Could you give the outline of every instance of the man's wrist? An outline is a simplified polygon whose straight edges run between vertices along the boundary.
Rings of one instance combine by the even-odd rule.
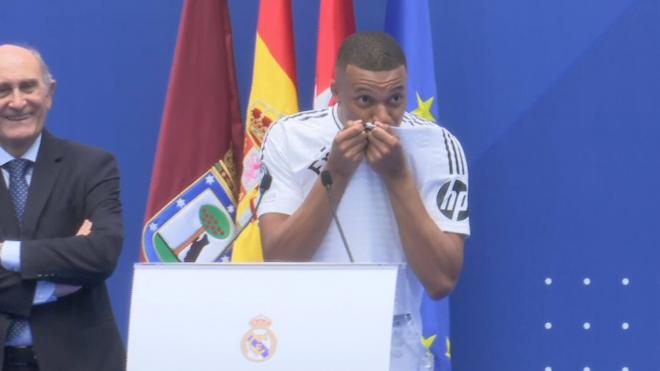
[[[412,197],[419,196],[419,192],[418,192],[415,178],[410,171],[407,175],[399,177],[395,177],[387,178],[383,177],[383,181],[388,192],[390,198],[393,202],[397,199],[404,202]]]
[[[387,188],[390,190],[401,187],[409,186],[413,185],[416,189],[416,185],[413,173],[410,169],[406,167],[403,171],[393,174],[383,174],[381,177]]]
[[[328,171],[330,174],[332,178],[333,184],[336,183],[346,184],[349,180],[352,175],[352,173],[346,174],[346,173],[335,168],[335,165],[334,167],[329,161],[323,169],[324,171]]]

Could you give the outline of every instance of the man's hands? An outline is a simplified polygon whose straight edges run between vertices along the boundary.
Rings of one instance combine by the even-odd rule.
[[[76,234],[76,236],[86,236],[90,234],[91,233],[92,223],[90,220],[86,219],[83,223],[80,228]]]
[[[406,176],[408,170],[400,140],[393,131],[390,125],[376,122],[368,127],[361,119],[349,122],[335,137],[326,169],[332,173],[333,177],[340,176],[346,180],[350,178],[365,155],[371,167],[387,181]]]
[[[367,134],[361,120],[348,121],[347,125],[335,136],[330,153],[330,156],[326,165],[326,169],[330,171],[334,178],[338,176],[348,180],[364,157],[367,144]]]
[[[389,125],[376,122],[373,129],[368,132],[367,138],[369,143],[366,149],[366,155],[370,166],[386,180],[402,177],[406,175],[408,170],[400,140],[393,132],[392,127]]]

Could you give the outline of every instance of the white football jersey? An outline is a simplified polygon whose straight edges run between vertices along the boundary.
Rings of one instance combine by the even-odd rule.
[[[411,329],[405,337],[418,340],[421,335],[420,311],[423,287],[413,270],[408,268],[396,221],[385,186],[367,163],[366,158],[359,166],[344,193],[337,208],[337,214],[356,262],[391,263],[401,263],[403,268],[399,271],[394,314],[410,314],[412,319]],[[303,112],[282,118],[271,126],[264,140],[262,158],[262,166],[273,176],[271,187],[264,195],[258,211],[259,215],[271,213],[293,214],[303,202],[327,162],[334,137],[343,126],[338,115],[338,105],[327,108]],[[399,136],[407,158],[408,164],[415,175],[419,194],[430,216],[443,231],[469,235],[468,190],[468,173],[465,156],[458,140],[443,127],[406,112],[399,127],[394,130]],[[327,232],[312,260],[318,262],[350,262],[335,223],[331,223]],[[360,182],[361,187],[350,187],[353,181]],[[386,207],[368,207],[385,203]]]
[[[302,112],[282,118],[271,126],[263,142],[262,163],[273,179],[270,189],[266,192],[258,211],[259,215],[272,212],[290,215],[301,205],[323,168],[328,158],[333,139],[343,125],[340,120],[337,111],[338,106]],[[432,153],[426,153],[422,156],[409,156],[408,161],[417,179],[421,196],[431,216],[443,231],[458,233],[466,235],[470,234],[467,192],[468,186],[468,174],[466,158],[459,142],[449,131],[431,122],[412,114],[406,113],[398,130],[421,131],[413,138],[427,142],[425,148],[429,148]],[[416,145],[402,140],[404,148],[408,145]],[[338,209],[342,209],[343,199]]]

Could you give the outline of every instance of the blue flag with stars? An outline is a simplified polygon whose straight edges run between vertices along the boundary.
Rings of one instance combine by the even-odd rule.
[[[408,68],[408,111],[437,123],[438,113],[436,98],[437,93],[434,69],[434,62],[429,12],[427,0],[389,0],[386,17],[385,30],[397,40],[405,52]]]
[[[437,94],[432,43],[432,38],[428,0],[389,0],[387,8],[385,30],[397,40],[403,49],[407,59],[408,81],[408,111],[434,122],[438,122],[438,107],[436,99]],[[451,347],[449,327],[449,298],[435,302],[425,294],[422,305],[423,337],[421,341],[434,355],[436,371],[441,371],[451,370]]]

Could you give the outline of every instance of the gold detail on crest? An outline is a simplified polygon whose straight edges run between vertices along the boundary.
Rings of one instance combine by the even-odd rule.
[[[269,360],[274,354],[277,348],[277,340],[274,333],[270,329],[272,322],[268,317],[262,315],[258,315],[250,321],[251,328],[243,337],[241,343],[242,354],[249,360],[255,362],[263,362]]]
[[[255,107],[250,110],[249,117],[249,123],[247,127],[250,132],[256,141],[257,146],[260,147],[266,132],[268,128],[273,121],[267,114],[258,108]]]
[[[286,115],[296,112],[297,108],[294,110],[287,110],[283,111],[279,108],[273,106],[260,98],[249,104],[247,116],[246,129],[246,136],[252,140],[252,145],[261,148],[264,136],[271,124],[278,120]]]
[[[236,187],[238,177],[237,170],[234,157],[234,152],[231,146],[225,153],[225,154],[221,160],[214,164],[214,167],[226,184],[228,185],[232,195],[235,200],[238,193],[238,187]]]

